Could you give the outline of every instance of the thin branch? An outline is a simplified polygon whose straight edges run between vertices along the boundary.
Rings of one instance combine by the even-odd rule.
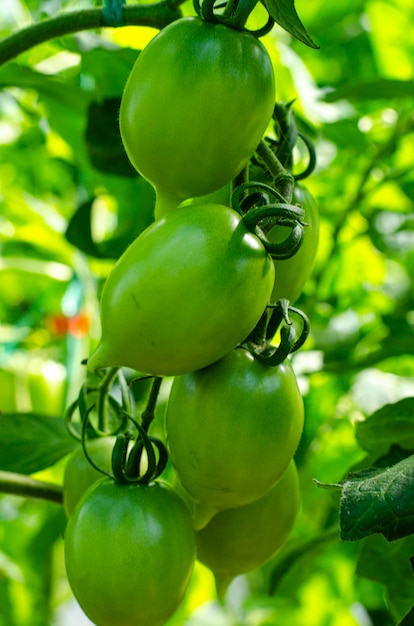
[[[312,538],[302,543],[294,548],[279,561],[275,565],[270,575],[268,590],[268,595],[275,595],[277,589],[282,579],[288,572],[303,556],[324,544],[332,541],[340,539],[340,533],[338,525],[335,525],[322,532],[322,534]]]
[[[87,30],[109,27],[105,22],[104,16],[101,8],[90,9],[66,12],[54,17],[48,18],[28,26],[7,37],[0,42],[0,66],[8,62],[24,52],[42,43],[55,38]],[[181,11],[169,3],[164,1],[153,4],[136,6],[137,5],[123,6],[124,25],[135,25],[146,26],[161,29],[182,16]]]
[[[24,497],[34,498],[47,500],[55,503],[62,504],[63,500],[62,493],[62,488],[58,485],[37,480],[21,474],[10,472],[0,471],[0,492],[3,493],[18,495]]]

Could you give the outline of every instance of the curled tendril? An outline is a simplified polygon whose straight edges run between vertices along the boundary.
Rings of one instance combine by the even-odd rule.
[[[295,181],[302,180],[306,178],[314,171],[316,164],[316,152],[314,146],[312,142],[306,135],[301,132],[298,132],[298,137],[300,137],[304,143],[308,151],[309,159],[308,164],[304,171],[298,174],[295,174],[294,177]]]
[[[205,21],[225,24],[227,26],[236,30],[243,30],[258,38],[264,36],[270,32],[275,24],[275,20],[269,15],[266,24],[262,27],[258,29],[252,30],[245,28],[245,23],[249,15],[254,7],[254,3],[249,0],[244,3],[240,1],[234,4],[230,1],[226,2],[218,2],[218,0],[193,0],[193,7],[197,15]],[[215,9],[224,9],[224,13],[215,13]]]
[[[164,470],[168,461],[168,454],[162,441],[154,437],[150,437],[145,431],[140,424],[129,415],[125,413],[125,418],[132,422],[138,432],[138,436],[131,449],[129,450],[131,442],[133,438],[130,432],[125,432],[118,434],[112,453],[112,473],[108,472],[96,464],[88,453],[87,444],[87,433],[89,422],[89,417],[94,406],[89,408],[82,426],[82,445],[85,456],[90,464],[99,472],[113,479],[120,484],[136,483],[137,484],[146,484],[160,475]],[[145,449],[147,464],[144,474],[140,475],[142,454]],[[158,451],[158,461],[156,456],[155,449]]]
[[[244,29],[252,35],[258,38],[262,37],[268,34],[272,29],[275,23],[275,21],[269,14],[267,22],[263,27],[255,30]]]
[[[122,484],[131,483],[142,484],[146,484],[160,475],[165,468],[168,460],[168,455],[165,446],[162,441],[154,437],[150,437],[141,425],[128,415],[128,419],[133,423],[138,432],[138,436],[130,451],[128,449],[131,437],[128,433],[119,434],[114,447],[112,459],[112,469],[116,481]],[[142,453],[145,449],[147,464],[145,473],[140,475]],[[157,460],[154,448],[158,450],[158,460]]]
[[[258,182],[247,182],[238,186],[234,191],[232,195],[232,203],[233,209],[242,215],[246,213],[254,207],[264,206],[270,204],[273,197],[278,202],[285,203],[285,199],[278,190],[264,183]]]
[[[307,317],[301,310],[290,306],[288,300],[284,299],[269,307],[271,313],[264,333],[265,338],[261,345],[257,345],[252,341],[248,341],[247,344],[250,351],[258,361],[270,367],[279,365],[286,359],[288,355],[298,350],[305,342],[309,334],[309,322]],[[302,323],[302,328],[299,335],[290,318],[292,313],[300,318]],[[278,346],[271,346],[271,341],[283,322],[283,325],[280,330],[280,341]]]
[[[64,417],[65,424],[68,431],[71,436],[81,442],[82,436],[80,431],[73,425],[73,420],[78,408],[78,398],[73,402],[72,402],[65,412]]]
[[[281,260],[289,258],[294,255],[301,245],[303,239],[304,229],[304,224],[303,220],[304,214],[303,210],[293,205],[281,204],[266,205],[268,206],[249,211],[243,218],[244,223],[248,229],[252,232],[260,239],[263,245],[272,258]],[[291,228],[290,235],[283,241],[278,243],[269,241],[259,229],[259,223],[270,218],[276,218],[271,227],[278,225],[286,226]]]
[[[82,448],[85,456],[91,466],[96,470],[102,474],[107,476],[113,478],[112,474],[104,469],[98,466],[93,460],[89,454],[87,447],[87,433],[89,422],[89,416],[92,411],[95,407],[95,405],[91,405],[88,410],[83,421],[82,425],[81,438]]]
[[[276,259],[287,259],[294,255],[302,243],[304,231],[304,211],[300,207],[286,203],[282,195],[275,189],[263,183],[247,183],[240,185],[232,194],[232,207],[240,214],[246,227],[258,237],[269,254]],[[291,227],[291,232],[283,242],[271,242],[265,237],[265,233],[270,231],[276,225]],[[273,196],[278,202],[271,204],[271,200]]]

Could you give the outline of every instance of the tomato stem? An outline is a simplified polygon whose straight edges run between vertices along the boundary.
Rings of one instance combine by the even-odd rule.
[[[162,377],[155,377],[152,384],[148,401],[145,410],[143,411],[141,420],[143,429],[147,434],[151,424],[155,417],[155,409],[162,381]]]
[[[264,163],[269,172],[274,179],[274,185],[289,204],[292,200],[295,181],[293,175],[284,167],[278,158],[264,140],[262,140],[256,150],[257,154]]]
[[[17,31],[0,42],[0,66],[4,64],[26,51],[40,44],[55,38],[82,31],[106,27],[105,15],[101,8],[94,8],[75,11],[65,12],[57,16],[48,18]],[[123,25],[140,25],[161,29],[182,16],[181,12],[172,2],[162,1],[148,5],[123,5],[122,9],[123,15]]]
[[[101,431],[105,432],[107,427],[107,402],[106,402],[110,387],[112,385],[113,381],[118,374],[119,368],[115,366],[108,371],[103,379],[99,389],[97,406],[98,418],[98,427]]]
[[[63,500],[62,492],[62,488],[58,485],[34,479],[30,477],[17,473],[4,471],[0,471],[0,492],[25,497],[41,499],[47,500],[55,503],[62,504]]]
[[[230,0],[230,6],[232,13],[230,17],[226,22],[228,26],[237,30],[243,30],[249,16],[254,9],[258,3],[258,0],[239,0],[235,2],[234,0]],[[233,9],[234,4],[235,8]]]

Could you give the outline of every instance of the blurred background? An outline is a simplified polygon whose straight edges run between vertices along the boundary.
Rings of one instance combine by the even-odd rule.
[[[414,552],[413,536],[390,544],[377,534],[358,542],[340,542],[337,531],[340,492],[318,489],[313,480],[337,484],[348,472],[379,456],[376,443],[358,438],[358,424],[384,406],[414,395],[414,112],[414,6],[411,0],[296,0],[296,11],[319,49],[306,47],[276,25],[263,39],[274,63],[278,101],[291,102],[299,128],[314,141],[318,167],[305,183],[318,203],[320,214],[320,244],[313,272],[296,304],[311,318],[311,335],[293,361],[305,402],[305,430],[296,458],[303,494],[302,510],[287,545],[261,570],[235,579],[222,605],[217,602],[211,573],[198,564],[184,604],[168,626],[390,626],[398,624],[414,603],[414,580],[407,561]],[[32,413],[60,418],[77,395],[86,375],[82,364],[99,338],[99,295],[104,279],[125,247],[153,220],[154,196],[151,186],[131,169],[120,140],[117,122],[118,101],[137,53],[157,31],[148,28],[126,27],[60,37],[32,48],[0,67],[0,403],[2,413]],[[0,626],[81,626],[89,624],[72,597],[64,571],[62,533],[66,522],[62,508],[52,503],[6,495],[0,496]],[[52,0],[7,0],[0,5],[0,36],[4,38],[31,23],[65,11],[92,7],[93,2]],[[60,484],[65,458],[34,476]],[[168,382],[157,406],[157,423],[161,430]],[[262,25],[266,15],[260,8],[250,17],[249,26]],[[145,385],[135,391],[138,408],[148,392]],[[299,171],[307,161],[299,144],[296,156]],[[185,3],[182,12],[193,15],[192,4]]]

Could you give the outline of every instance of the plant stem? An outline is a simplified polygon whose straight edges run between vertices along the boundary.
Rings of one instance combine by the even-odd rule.
[[[107,408],[106,399],[108,395],[111,385],[114,379],[118,375],[119,367],[114,367],[109,370],[102,382],[99,388],[98,399],[98,405],[97,409],[98,415],[98,428],[105,433],[107,425]]]
[[[66,12],[54,17],[48,18],[22,29],[0,41],[0,66],[11,60],[23,52],[49,40],[66,35],[86,30],[102,28],[109,26],[105,22],[103,13],[101,8]],[[147,26],[160,29],[182,16],[181,11],[164,0],[155,4],[135,6],[123,6],[124,25],[134,25]]]
[[[269,146],[262,140],[256,150],[257,155],[260,157],[265,164],[269,172],[274,179],[276,188],[282,195],[288,204],[292,201],[293,191],[295,182],[292,175],[281,163]]]
[[[151,387],[150,395],[145,409],[142,414],[142,427],[147,434],[149,429],[149,428],[155,416],[155,408],[156,404],[162,381],[162,377],[155,377]]]
[[[282,559],[276,563],[270,575],[268,591],[268,595],[275,595],[278,587],[282,579],[287,573],[297,562],[302,556],[328,542],[336,540],[339,540],[340,536],[339,526],[335,525],[325,530],[323,533],[306,541],[294,548]]]
[[[37,480],[21,474],[10,472],[0,471],[0,492],[26,497],[42,499],[61,504],[63,500],[62,495],[62,488],[58,485]]]

